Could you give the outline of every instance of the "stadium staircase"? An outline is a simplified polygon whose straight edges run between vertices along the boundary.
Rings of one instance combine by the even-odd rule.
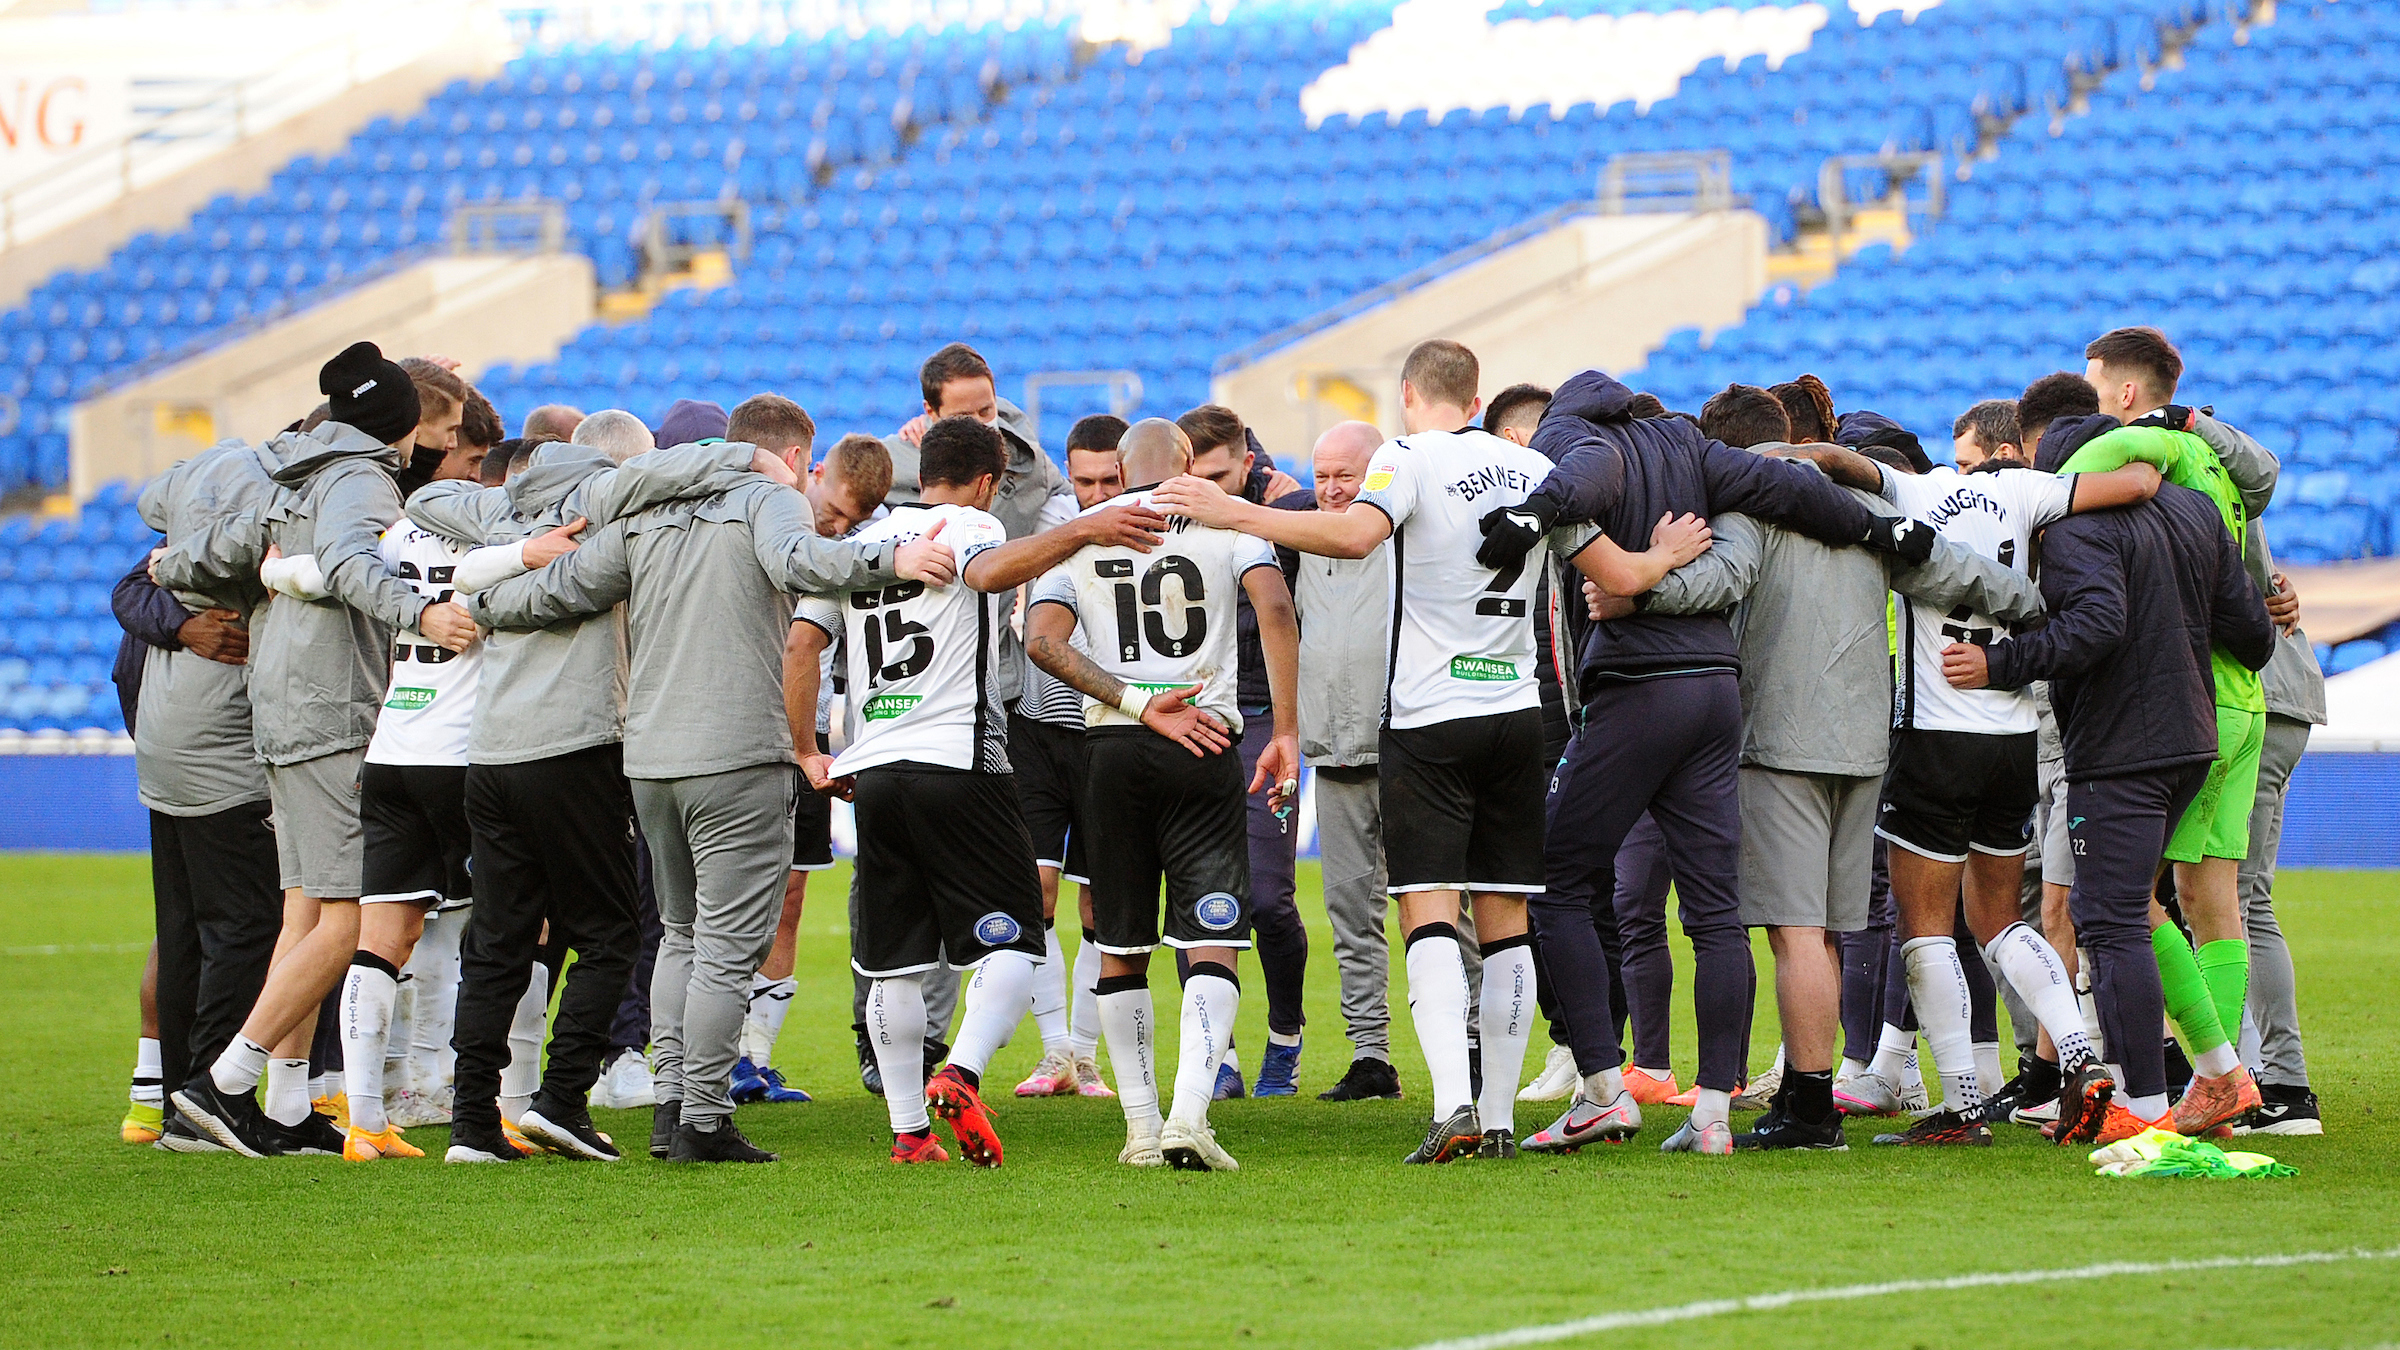
[[[415,117],[372,124],[335,155],[294,159],[262,195],[213,200],[183,230],[137,237],[99,269],[53,276],[0,320],[0,389],[22,412],[0,439],[0,489],[63,484],[72,406],[443,250],[459,206],[552,200],[606,290],[644,294],[541,365],[484,369],[478,382],[509,413],[549,399],[655,413],[678,395],[732,402],[764,386],[800,397],[829,431],[885,429],[915,404],[914,367],[936,343],[963,336],[989,353],[1012,395],[1037,371],[1132,372],[1151,412],[1205,400],[1217,359],[1512,226],[1588,199],[1612,155],[1728,150],[1733,188],[1791,254],[1826,236],[1829,197],[1888,209],[1888,244],[1864,246],[1820,285],[1841,244],[1707,344],[1683,333],[1650,358],[1642,382],[1684,407],[1726,382],[1824,373],[1843,406],[1880,406],[1935,444],[1967,401],[2046,370],[2120,315],[2162,320],[2192,355],[2194,395],[2295,450],[2293,497],[2269,520],[2287,557],[2390,550],[2392,425],[2361,390],[2388,387],[2399,265],[2365,247],[2392,191],[2400,69],[2390,6],[2285,4],[2275,23],[2243,29],[2231,0],[1974,0],[1832,13],[1797,52],[1699,55],[1674,89],[1644,104],[1612,69],[1550,71],[1530,106],[1497,59],[1459,80],[1317,99],[1314,123],[1301,95],[1396,25],[1386,0],[1306,4],[1259,0],[1191,20],[1157,50],[1084,46],[1061,24],[658,46],[576,45],[519,58],[494,82],[452,85]],[[147,543],[120,487],[100,490],[75,517],[0,523],[0,734],[113,730],[106,589]],[[1476,23],[1566,35],[1596,21],[1674,32],[1676,4],[1641,0],[1476,3]],[[723,258],[722,285],[665,288],[654,274],[664,256]],[[1921,173],[1901,192],[1906,153],[1940,153],[1941,215]],[[1098,387],[1052,393],[1054,416],[1100,406]]]

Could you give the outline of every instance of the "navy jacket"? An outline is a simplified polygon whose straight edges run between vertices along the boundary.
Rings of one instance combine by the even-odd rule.
[[[112,589],[112,610],[124,631],[112,670],[112,680],[117,689],[124,723],[129,735],[134,729],[147,648],[154,647],[169,651],[180,650],[179,628],[195,616],[150,579],[147,570],[149,550],[144,549],[142,558]]]
[[[1765,457],[1713,441],[1682,418],[1631,419],[1625,411],[1634,391],[1599,371],[1585,371],[1560,386],[1533,438],[1532,448],[1554,461],[1554,469],[1537,492],[1562,504],[1561,520],[1595,522],[1618,546],[1637,553],[1649,548],[1651,532],[1663,514],[1739,512],[1835,545],[1856,544],[1867,536],[1872,520],[1868,508],[1809,464]],[[1594,624],[1581,650],[1579,686],[1589,694],[1597,681],[1703,670],[1738,670],[1738,647],[1723,614],[1659,615],[1638,612],[1626,618]]]
[[[2262,669],[2274,653],[2275,631],[2214,502],[2199,492],[2165,483],[2152,502],[2071,516],[2048,527],[2042,541],[2040,584],[2051,615],[2045,627],[1988,647],[1990,684],[2010,689],[2046,677],[2060,726],[2068,781],[2112,777],[2213,760],[2219,744],[2210,658],[2212,641],[2251,669]]]

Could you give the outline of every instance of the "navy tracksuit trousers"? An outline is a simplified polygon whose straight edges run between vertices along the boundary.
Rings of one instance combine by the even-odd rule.
[[[2132,1096],[2152,1096],[2167,1092],[2162,1030],[2164,1015],[2163,987],[2150,937],[2149,910],[2156,873],[2173,828],[2204,783],[2210,763],[2202,761],[2165,769],[2071,782],[2068,792],[2069,831],[2077,872],[2069,903],[2078,943],[2091,955],[2093,992],[2108,1056],[2124,1071],[2119,1091]]]

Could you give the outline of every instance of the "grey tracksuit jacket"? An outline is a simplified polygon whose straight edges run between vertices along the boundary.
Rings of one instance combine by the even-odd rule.
[[[412,495],[406,508],[411,519],[427,530],[470,546],[513,544],[581,517],[591,523],[579,538],[590,540],[603,522],[680,496],[705,495],[733,485],[747,472],[755,447],[730,443],[681,446],[637,456],[620,469],[591,447],[561,442],[540,447],[529,467],[498,489],[461,482],[433,482]],[[497,631],[488,640],[469,746],[469,762],[493,766],[552,758],[624,739],[627,670],[622,617],[610,609],[567,617],[528,632]]]
[[[2196,417],[2193,429],[2215,451],[2242,497],[2247,519],[2243,551],[2246,569],[2262,596],[2273,595],[2274,562],[2260,521],[2272,499],[2280,468],[2278,458],[2247,434],[2204,413]],[[2279,634],[2274,656],[2261,674],[2269,713],[2321,726],[2327,720],[2323,675],[2304,629],[2287,636]]]
[[[673,500],[606,523],[595,517],[588,543],[544,568],[470,596],[469,608],[479,622],[498,629],[535,629],[624,603],[630,660],[624,735],[626,775],[636,779],[672,779],[721,773],[762,764],[796,762],[782,698],[781,666],[793,594],[852,590],[893,579],[893,543],[868,545],[821,539],[801,494],[753,474],[738,486],[711,496]]]
[[[255,746],[246,666],[227,665],[185,651],[150,647],[146,650],[134,736],[139,798],[147,808],[172,816],[204,816],[266,798],[269,792]],[[145,487],[136,504],[144,522],[175,546],[208,526],[258,507],[278,491],[271,475],[276,463],[263,448],[233,439],[167,469]],[[174,598],[188,610],[228,609],[248,617],[266,598],[254,574],[201,588],[174,591]]]
[[[402,513],[394,475],[401,466],[399,452],[344,424],[328,421],[310,432],[278,435],[261,450],[281,463],[271,472],[280,492],[169,547],[154,568],[160,585],[179,592],[253,583],[270,544],[287,556],[314,554],[325,577],[327,598],[308,602],[281,595],[259,609],[253,622],[249,666],[256,751],[269,765],[287,765],[368,744],[388,680],[392,633],[416,627],[428,600],[383,567],[379,537]]]
[[[1299,747],[1308,765],[1347,767],[1377,765],[1389,646],[1390,550],[1387,544],[1356,561],[1299,554],[1294,599],[1299,618]]]
[[[1731,609],[1730,622],[1738,644],[1744,722],[1742,764],[1775,770],[1859,777],[1881,775],[1887,766],[1892,689],[1887,596],[1892,589],[1945,610],[1963,603],[2014,624],[2042,615],[2041,592],[2030,578],[1945,539],[1925,564],[1906,568],[1897,558],[1854,547],[1836,547],[1730,512],[1713,518],[1714,546],[1654,587],[1644,612],[1699,613]],[[1890,503],[1870,494],[1850,490],[1869,511],[1898,515]]]

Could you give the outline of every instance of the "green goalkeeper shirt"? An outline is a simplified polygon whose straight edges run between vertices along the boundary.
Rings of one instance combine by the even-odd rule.
[[[2204,493],[2215,502],[2229,532],[2239,548],[2246,538],[2247,517],[2238,490],[2212,448],[2196,434],[2160,427],[2124,426],[2105,433],[2079,449],[2060,469],[2061,473],[2109,471],[2133,461],[2147,462],[2158,468],[2167,481]],[[2266,708],[2261,676],[2231,657],[2221,646],[2211,646],[2215,700],[2218,706],[2263,714]]]

